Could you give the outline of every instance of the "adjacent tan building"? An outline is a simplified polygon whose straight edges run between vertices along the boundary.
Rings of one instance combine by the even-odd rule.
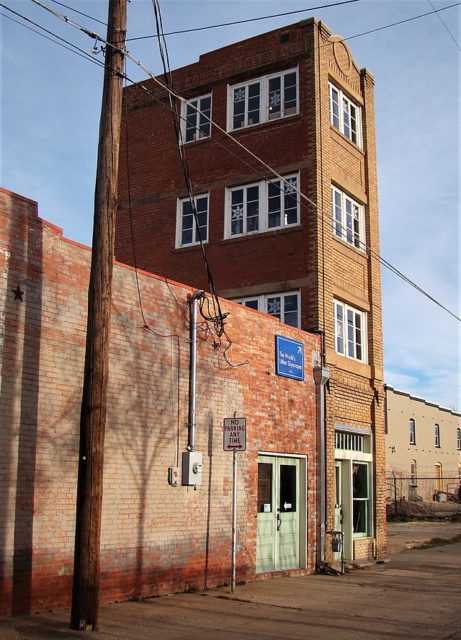
[[[446,500],[458,496],[458,489],[461,482],[461,414],[450,409],[446,408],[386,385],[386,473],[390,493],[394,492],[394,475],[396,479],[397,497],[409,500]]]

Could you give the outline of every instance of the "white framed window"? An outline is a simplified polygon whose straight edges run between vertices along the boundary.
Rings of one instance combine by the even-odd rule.
[[[243,305],[253,309],[262,311],[278,319],[282,322],[296,328],[300,327],[300,293],[292,290],[291,292],[277,293],[250,297],[233,300]]]
[[[457,428],[457,450],[460,451],[461,451],[461,429],[459,428]]]
[[[366,314],[358,309],[339,301],[335,300],[334,303],[335,325],[335,346],[336,352],[346,357],[367,363],[367,337]]]
[[[195,217],[193,207],[189,198],[178,200],[177,211],[176,248],[197,244],[202,240],[202,242],[208,242],[208,217],[209,197],[207,193],[206,195],[195,196],[193,201],[196,211]]]
[[[437,424],[435,424],[434,429],[435,447],[440,449],[441,445],[440,430],[440,426]]]
[[[188,104],[182,103],[182,123],[183,139],[186,143],[209,137],[211,132],[211,112],[212,96],[209,94],[204,96],[188,100]]]
[[[332,203],[333,231],[335,235],[345,241],[349,244],[363,251],[365,250],[364,207],[335,186],[332,186]]]
[[[261,123],[291,116],[297,114],[299,110],[298,85],[298,69],[296,68],[274,74],[257,78],[228,87],[228,131],[236,130]]]
[[[412,417],[409,420],[409,442],[412,446],[416,444],[416,428],[415,421]]]
[[[228,238],[292,226],[299,224],[299,218],[300,200],[297,192],[299,183],[298,174],[283,177],[284,181],[277,179],[226,189],[226,207],[225,238]]]
[[[331,83],[329,85],[330,123],[356,145],[362,147],[362,141],[361,108],[354,103],[339,89]]]

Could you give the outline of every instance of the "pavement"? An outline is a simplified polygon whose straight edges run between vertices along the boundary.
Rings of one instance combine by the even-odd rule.
[[[423,549],[415,547],[432,538],[451,539],[461,534],[461,523],[427,523],[414,522],[389,524],[389,560],[354,570],[342,576],[326,575],[272,579],[237,586],[234,595],[226,588],[194,593],[178,594],[150,599],[101,606],[99,615],[100,629],[96,631],[78,632],[68,630],[69,610],[0,619],[0,640],[69,640],[84,636],[102,640],[116,639],[131,640],[317,640],[377,640],[395,638],[410,640],[461,640],[461,542]]]

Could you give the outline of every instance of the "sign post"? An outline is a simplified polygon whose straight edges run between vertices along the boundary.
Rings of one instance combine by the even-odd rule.
[[[234,593],[236,580],[236,542],[237,520],[237,451],[246,451],[246,418],[224,418],[223,427],[223,451],[232,451],[233,455],[233,480],[232,484],[233,488],[232,513],[232,540],[231,563],[231,592]]]

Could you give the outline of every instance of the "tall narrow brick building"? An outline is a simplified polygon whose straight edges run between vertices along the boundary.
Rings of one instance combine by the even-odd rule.
[[[334,530],[342,532],[344,558],[351,560],[383,556],[386,552],[384,486],[384,393],[379,246],[373,75],[358,67],[347,44],[314,18],[201,55],[198,62],[172,72],[173,90],[187,100],[180,105],[183,146],[188,162],[198,215],[194,218],[186,190],[166,92],[152,80],[125,89],[116,246],[116,259],[200,288],[208,289],[199,240],[203,238],[218,294],[277,317],[282,323],[321,333],[324,404],[317,425],[305,425],[326,435],[318,478],[325,489],[316,506],[323,516],[319,562],[341,558]],[[261,451],[261,487],[271,472]],[[277,543],[277,522],[271,534]]]

